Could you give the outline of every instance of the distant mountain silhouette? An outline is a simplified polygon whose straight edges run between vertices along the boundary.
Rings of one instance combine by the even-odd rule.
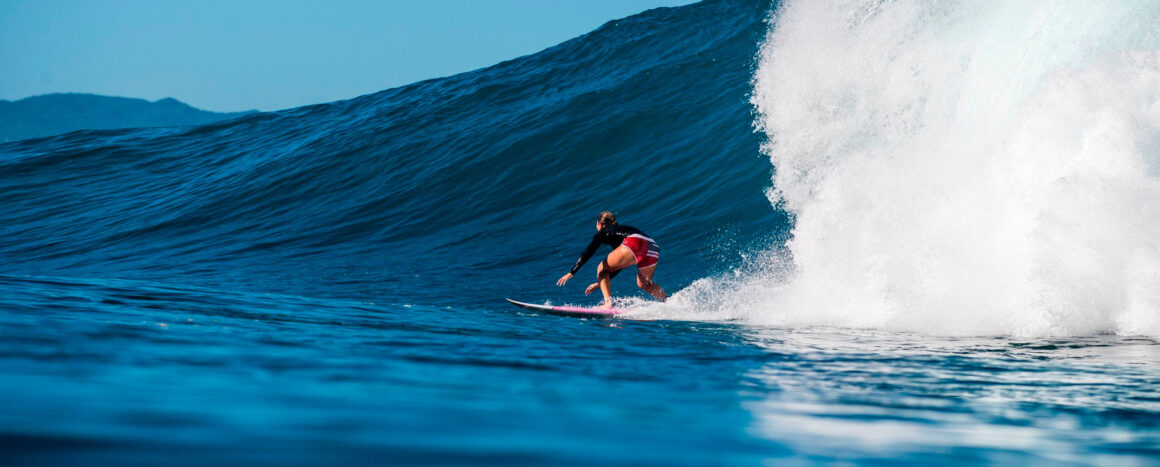
[[[15,101],[0,100],[0,142],[55,135],[78,130],[110,129],[186,125],[196,125],[241,116],[255,111],[227,113],[212,112],[200,110],[172,98],[165,98],[152,102],[142,99],[105,96],[77,93],[59,93],[31,97]]]

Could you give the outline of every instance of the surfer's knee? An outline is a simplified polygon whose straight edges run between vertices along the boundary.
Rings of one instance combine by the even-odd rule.
[[[655,284],[653,281],[644,279],[644,278],[637,276],[637,285],[642,289],[647,290]]]

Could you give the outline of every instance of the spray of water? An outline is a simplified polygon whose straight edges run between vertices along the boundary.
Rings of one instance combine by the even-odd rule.
[[[712,278],[697,283],[675,299],[703,308],[748,309],[744,318],[762,324],[874,328],[948,335],[1086,335],[1104,333],[1160,336],[1160,27],[1160,2],[859,1],[790,0],[777,11],[762,49],[753,92],[759,127],[769,138],[764,150],[777,170],[768,196],[796,214],[796,224],[787,255],[767,255],[767,266],[738,279]]]

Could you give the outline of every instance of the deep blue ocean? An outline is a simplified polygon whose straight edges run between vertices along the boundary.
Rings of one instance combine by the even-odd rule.
[[[486,68],[336,102],[264,113],[204,126],[82,132],[0,144],[0,465],[571,465],[610,464],[653,465],[875,464],[1160,465],[1160,44],[1155,3],[1099,5],[1097,12],[1042,4],[711,0],[622,18],[555,47]],[[592,320],[540,315],[510,306],[505,298],[541,303],[595,305],[582,291],[595,275],[596,257],[565,288],[554,285],[587,244],[603,209],[656,238],[663,251],[655,279],[673,295],[667,304],[652,302],[625,273],[612,283],[619,304],[634,308],[624,319]]]

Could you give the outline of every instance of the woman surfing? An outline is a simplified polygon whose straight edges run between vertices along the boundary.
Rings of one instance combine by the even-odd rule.
[[[667,295],[659,285],[652,281],[659,259],[659,247],[653,239],[634,227],[618,224],[613,212],[606,211],[599,213],[596,226],[597,232],[583,253],[568,273],[563,276],[556,283],[562,287],[590,258],[602,244],[611,246],[613,250],[600,264],[597,271],[597,281],[587,287],[584,294],[589,294],[599,287],[604,297],[603,309],[612,309],[610,286],[611,280],[621,270],[637,264],[637,285],[654,297],[661,301],[666,299]]]

